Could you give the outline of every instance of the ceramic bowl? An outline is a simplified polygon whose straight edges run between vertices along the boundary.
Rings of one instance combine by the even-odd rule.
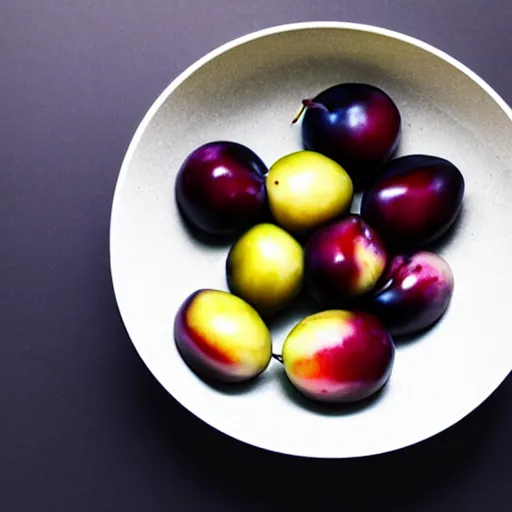
[[[185,70],[158,96],[138,127],[124,159],[116,187],[111,216],[111,265],[113,282],[120,313],[137,352],[157,380],[184,407],[212,427],[242,442],[280,453],[319,458],[342,458],[364,456],[400,449],[426,439],[455,424],[481,404],[508,375],[512,367],[512,350],[510,314],[512,282],[512,121],[512,111],[490,86],[456,59],[419,40],[381,28],[341,22],[311,22],[274,27],[241,37],[211,52]],[[398,154],[426,153],[444,157],[456,164],[465,176],[466,186],[463,209],[452,234],[439,250],[455,274],[454,294],[448,311],[438,324],[414,341],[398,345],[392,377],[377,398],[370,403],[334,411],[302,400],[287,383],[281,364],[275,360],[253,385],[232,391],[213,388],[196,376],[178,354],[173,337],[174,316],[184,299],[197,288],[227,289],[224,265],[229,246],[207,246],[187,230],[177,210],[174,193],[175,176],[182,162],[195,147],[216,139],[234,140],[250,147],[269,165],[285,154],[301,149],[300,126],[291,124],[303,98],[312,96],[330,85],[354,80],[376,85],[387,91],[401,110],[403,131]],[[276,352],[293,325],[309,312],[300,308],[271,326]]]

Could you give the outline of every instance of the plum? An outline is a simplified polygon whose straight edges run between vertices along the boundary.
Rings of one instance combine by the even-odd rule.
[[[298,120],[303,110],[306,110],[301,127],[303,145],[307,149],[319,152],[335,160],[349,173],[357,190],[361,190],[395,151],[398,146],[401,130],[401,117],[398,107],[388,94],[378,87],[363,83],[342,83],[327,88],[311,99],[303,99],[303,108],[294,121]]]
[[[361,201],[361,215],[373,228],[377,230],[387,245],[397,250],[410,250],[424,248],[445,233],[454,222],[461,209],[465,187],[465,183],[462,173],[453,163],[443,158],[421,154],[414,154],[397,158],[387,163],[374,183],[363,193]]]
[[[419,251],[408,255],[397,255],[392,259],[381,280],[382,285],[375,290],[369,302],[368,311],[378,317],[394,337],[410,335],[428,328],[444,314],[450,303],[454,286],[454,280],[452,271],[448,263],[441,256],[429,251]]]
[[[355,299],[361,297],[373,289],[384,271],[387,261],[387,251],[378,233],[356,214],[351,214],[343,219],[321,229],[310,238],[305,247],[305,285],[311,296],[324,305],[341,307],[351,305]]]
[[[290,331],[283,345],[282,358],[286,374],[293,385],[304,395],[314,400],[325,402],[347,403],[360,401],[374,394],[385,385],[391,375],[395,357],[395,346],[392,337],[377,317],[368,313],[343,310],[327,310],[307,317],[300,322]]]
[[[268,316],[274,314],[288,305],[298,294],[302,288],[304,268],[304,258],[302,246],[287,232],[274,224],[262,223],[251,228],[239,238],[229,251],[226,263],[226,272],[228,285],[231,292],[243,299],[255,308],[260,315]]]
[[[180,306],[175,316],[174,325],[174,337],[177,348],[185,363],[199,376],[208,381],[227,383],[244,382],[255,378],[267,368],[272,356],[272,342],[269,330],[257,312],[248,304],[239,297],[224,291],[212,289],[200,289],[189,295]]]
[[[190,153],[179,168],[175,184],[175,193],[180,212],[188,223],[200,232],[213,237],[230,237],[240,233],[264,215],[266,206],[265,174],[269,171],[265,164],[253,150],[242,144],[231,141],[213,141],[200,146]]]
[[[349,210],[353,196],[353,185],[350,177],[340,165],[331,159],[317,152],[302,150],[283,156],[271,165],[266,181],[266,185],[269,207],[273,217],[281,227],[301,238],[305,238],[321,225],[341,215]]]

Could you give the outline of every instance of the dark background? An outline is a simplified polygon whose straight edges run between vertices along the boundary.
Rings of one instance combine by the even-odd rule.
[[[0,8],[0,455],[0,512],[217,510],[230,511],[297,510],[492,511],[512,510],[512,380],[510,376],[490,399],[457,426],[421,444],[399,452],[361,460],[319,461],[280,456],[246,446],[210,429],[178,405],[153,379],[135,352],[119,318],[109,274],[108,231],[112,195],[123,155],[142,116],[161,90],[188,65],[216,46],[253,30],[292,21],[319,20],[357,21],[402,31],[440,47],[472,68],[512,104],[512,3],[508,0],[117,0],[2,0]]]

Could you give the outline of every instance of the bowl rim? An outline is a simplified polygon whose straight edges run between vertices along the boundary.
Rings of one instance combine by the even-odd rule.
[[[303,21],[276,25],[250,32],[224,43],[209,51],[180,72],[161,92],[149,107],[136,128],[123,157],[113,193],[109,223],[109,265],[112,284],[118,310],[129,338],[137,353],[153,377],[179,404],[207,425],[232,438],[251,446],[282,454],[308,458],[336,459],[351,458],[356,456],[333,455],[332,457],[309,455],[274,450],[270,448],[254,444],[247,440],[232,435],[217,428],[196,412],[191,410],[168,390],[153,372],[150,366],[138,348],[130,332],[129,324],[119,304],[118,280],[113,260],[114,232],[116,213],[120,207],[121,191],[133,157],[146,129],[158,111],[174,91],[193,74],[206,64],[225,53],[244,44],[276,34],[304,30],[335,29],[365,32],[374,35],[380,35],[403,42],[434,55],[463,73],[488,94],[512,122],[512,108],[490,84],[467,66],[436,46],[402,32],[380,26],[355,22],[337,21]],[[356,457],[367,457],[397,451],[414,445],[434,437],[451,428],[477,409],[498,389],[512,371],[512,368],[506,375],[498,375],[482,394],[484,399],[479,398],[478,405],[469,410],[460,411],[455,420],[441,430],[422,436],[414,441],[402,444],[398,443],[393,447],[361,454]]]

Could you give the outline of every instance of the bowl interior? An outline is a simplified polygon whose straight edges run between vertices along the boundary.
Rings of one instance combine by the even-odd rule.
[[[347,457],[369,455],[400,448],[425,439],[452,425],[479,405],[508,374],[512,366],[512,346],[508,332],[508,294],[512,284],[512,237],[508,228],[512,212],[511,149],[512,123],[505,109],[471,76],[420,43],[379,31],[339,25],[275,30],[233,45],[203,60],[169,87],[143,121],[123,164],[114,201],[111,230],[111,257],[113,281],[121,314],[136,349],[155,377],[185,407],[212,426],[233,437],[256,446],[283,453],[316,457]],[[451,265],[455,278],[454,296],[448,312],[436,326],[416,340],[398,346],[393,375],[384,389],[371,403],[339,411],[308,405],[288,385],[281,366],[276,360],[252,386],[230,392],[211,388],[194,375],[179,357],[173,339],[173,317],[185,297],[198,288],[226,289],[224,267],[228,246],[208,246],[195,239],[184,226],[176,208],[173,185],[177,171],[184,158],[198,145],[212,140],[229,139],[248,145],[269,165],[279,157],[301,148],[299,126],[290,124],[302,100],[331,85],[349,80],[375,84],[390,93],[402,113],[403,131],[399,154],[426,153],[447,158],[460,168],[466,180],[464,206],[458,223],[438,250]],[[310,311],[307,303],[285,315],[272,326],[276,351],[291,327]]]

